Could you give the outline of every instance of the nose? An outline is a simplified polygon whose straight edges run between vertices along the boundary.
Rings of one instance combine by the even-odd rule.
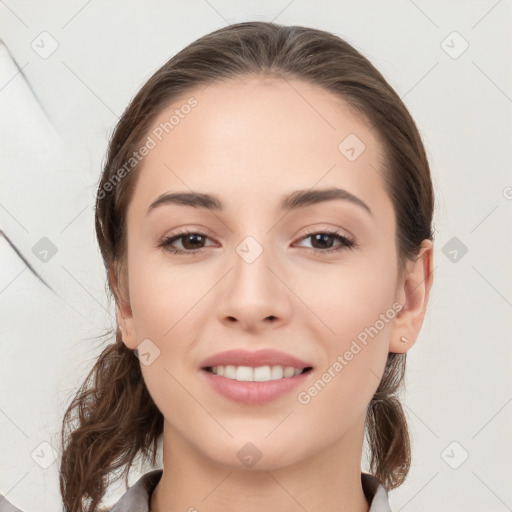
[[[255,331],[270,326],[276,327],[289,321],[292,310],[290,284],[286,285],[286,273],[275,259],[271,261],[268,255],[270,251],[265,250],[253,261],[237,254],[234,256],[231,270],[226,276],[223,281],[217,312],[219,320],[229,327],[235,325],[248,331]]]

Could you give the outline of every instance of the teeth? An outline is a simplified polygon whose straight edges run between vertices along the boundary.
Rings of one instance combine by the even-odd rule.
[[[236,369],[235,378],[236,380],[241,381],[253,381],[254,379],[254,372],[252,368],[243,366],[238,366]]]
[[[224,377],[232,379],[235,379],[236,373],[236,367],[232,365],[226,365],[224,369]]]
[[[292,377],[302,373],[303,369],[299,368],[278,366],[261,366],[256,368],[245,366],[237,366],[229,365],[223,366],[219,365],[211,368],[212,373],[234,380],[241,381],[250,381],[263,382],[271,380],[279,380],[279,379]]]
[[[270,380],[272,374],[270,366],[261,366],[263,367],[258,367],[254,368],[253,375],[253,380],[256,381],[261,382]]]
[[[295,368],[291,367],[286,367],[283,372],[283,376],[286,378],[289,377],[293,377],[295,372]]]

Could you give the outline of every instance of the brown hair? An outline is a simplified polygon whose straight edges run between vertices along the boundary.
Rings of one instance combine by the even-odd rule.
[[[417,127],[401,99],[368,59],[342,39],[328,32],[301,26],[285,26],[267,22],[244,22],[219,29],[191,43],[158,69],[131,101],[113,132],[98,189],[95,213],[95,229],[108,276],[108,285],[117,302],[122,299],[126,276],[126,210],[135,186],[138,166],[127,170],[126,164],[145,139],[154,119],[166,106],[187,94],[193,87],[247,75],[299,79],[321,87],[343,98],[374,130],[384,150],[382,176],[394,207],[397,227],[396,236],[399,269],[403,270],[406,261],[417,257],[423,239],[433,240],[432,221],[434,200],[428,160]],[[60,488],[66,512],[96,511],[105,493],[110,473],[123,467],[127,482],[130,467],[138,455],[156,460],[157,444],[163,431],[163,417],[151,398],[143,380],[138,359],[124,344],[118,327],[116,341],[105,348],[66,411],[62,426],[63,452],[60,469]],[[397,396],[404,377],[406,354],[389,353],[384,375],[368,407],[365,429],[370,451],[370,470],[389,490],[403,484],[409,470],[411,454],[406,417]],[[118,279],[119,287],[113,286],[113,275]]]

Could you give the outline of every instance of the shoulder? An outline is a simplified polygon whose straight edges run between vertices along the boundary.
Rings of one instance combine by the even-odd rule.
[[[139,478],[134,485],[130,486],[115,505],[108,507],[98,508],[96,512],[149,512],[149,501],[152,493],[161,478],[162,472],[161,468],[146,473]],[[0,512],[25,512],[15,506],[6,498],[0,494]]]
[[[161,478],[163,472],[162,469],[157,469],[146,473],[139,478],[135,484],[131,486],[113,507],[100,512],[149,512],[149,504],[152,493]]]
[[[382,484],[379,479],[369,473],[361,472],[361,479],[363,490],[370,507],[368,512],[392,512],[389,503],[387,490]]]

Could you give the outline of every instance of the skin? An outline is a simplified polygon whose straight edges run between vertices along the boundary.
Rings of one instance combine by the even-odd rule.
[[[122,289],[112,272],[108,276],[121,297],[117,304],[117,317],[125,345],[133,350],[146,338],[157,346],[161,354],[148,366],[140,364],[150,394],[164,417],[163,475],[151,498],[151,512],[242,510],[320,511],[329,510],[360,512],[369,510],[361,485],[361,458],[366,408],[379,384],[388,352],[404,352],[413,346],[422,325],[432,280],[432,243],[424,240],[417,262],[408,262],[405,275],[398,273],[394,209],[380,176],[382,149],[374,131],[341,98],[303,81],[256,77],[246,77],[196,89],[161,112],[153,126],[165,121],[192,95],[199,103],[144,159],[127,213],[127,286]],[[303,386],[266,405],[240,405],[220,396],[209,386],[200,369],[203,359],[232,347],[253,350],[271,347],[309,361],[314,367]],[[373,324],[397,301],[404,308],[307,404],[300,404],[296,396],[315,382],[348,348],[360,332]],[[285,213],[276,209],[281,198],[294,190],[340,186],[367,203],[372,213],[349,201],[331,200]],[[226,206],[223,212],[178,205],[164,205],[146,216],[147,207],[162,193],[179,191],[217,194]],[[172,244],[183,251],[203,247],[198,254],[175,255],[158,246],[158,242],[182,229],[205,233],[208,238],[198,245],[185,236]],[[351,132],[364,142],[366,149],[355,161],[350,161],[337,149],[341,141]],[[235,249],[250,234],[264,251],[253,263],[247,263]],[[307,232],[321,233],[337,230],[357,244],[354,248],[344,248],[336,238],[319,245]],[[249,441],[261,452],[261,459],[250,469],[239,460],[236,453]],[[340,251],[325,253],[336,246]]]

